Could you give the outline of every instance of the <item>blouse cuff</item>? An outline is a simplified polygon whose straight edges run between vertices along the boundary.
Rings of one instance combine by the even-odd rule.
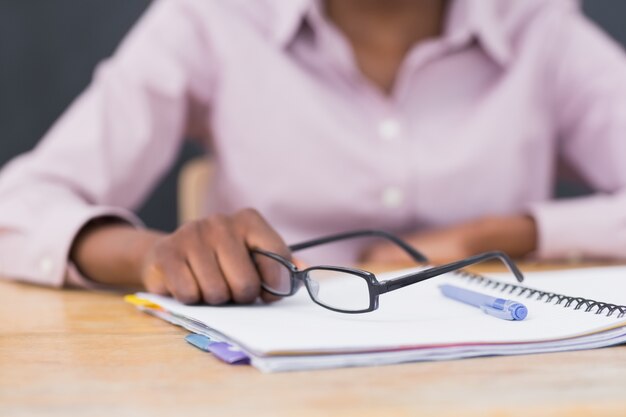
[[[584,257],[591,258],[626,258],[626,225],[624,225],[624,204],[620,204],[619,197],[603,195],[592,196],[534,203],[529,208],[529,212],[536,222],[538,235],[538,247],[536,256],[542,259],[561,259],[578,260]]]
[[[44,221],[39,222],[37,234],[42,237],[42,241],[35,241],[26,234],[18,232],[12,242],[15,249],[13,253],[19,258],[10,264],[10,269],[6,271],[6,275],[17,277],[25,281],[36,284],[57,287],[61,287],[65,285],[84,288],[94,288],[98,285],[80,274],[77,269],[69,260],[71,248],[78,234],[85,225],[94,219],[106,217],[113,218],[137,227],[143,227],[142,222],[131,212],[120,208],[110,207],[75,206],[66,205],[50,208]]]

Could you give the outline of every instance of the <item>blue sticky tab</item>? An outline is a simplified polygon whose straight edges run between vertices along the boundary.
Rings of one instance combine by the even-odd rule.
[[[185,337],[185,339],[187,342],[200,349],[209,352],[209,344],[215,343],[211,339],[205,336],[197,334],[191,334]]]
[[[230,364],[249,364],[249,357],[240,349],[227,343],[213,341],[212,339],[203,335],[195,334],[191,334],[185,337],[186,341],[196,347],[204,351],[212,353],[219,359]]]

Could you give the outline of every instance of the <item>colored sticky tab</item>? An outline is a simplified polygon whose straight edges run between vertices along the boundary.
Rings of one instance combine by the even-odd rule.
[[[210,344],[215,343],[214,341],[207,337],[202,335],[196,334],[190,334],[184,338],[186,341],[196,347],[204,351],[210,352],[208,348]]]
[[[217,357],[223,361],[230,364],[245,364],[249,363],[249,358],[240,348],[226,343],[220,342],[209,344],[208,349]]]
[[[197,334],[191,334],[186,336],[185,340],[194,346],[204,351],[213,353],[216,357],[225,362],[231,364],[245,364],[249,363],[249,357],[240,349],[227,343],[214,341],[205,336]]]
[[[138,307],[141,307],[153,309],[163,309],[159,305],[152,302],[148,300],[140,298],[135,295],[127,295],[124,297],[124,301]]]

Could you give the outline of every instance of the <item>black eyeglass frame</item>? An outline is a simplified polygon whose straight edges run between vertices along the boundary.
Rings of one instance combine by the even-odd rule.
[[[262,283],[262,288],[271,294],[281,297],[293,296],[304,284],[311,299],[317,304],[327,309],[337,312],[351,314],[359,314],[375,311],[379,306],[379,296],[438,276],[447,273],[489,260],[497,259],[503,262],[516,278],[518,282],[522,282],[524,278],[522,273],[508,255],[500,251],[491,251],[472,256],[461,260],[412,273],[384,281],[378,281],[374,273],[356,268],[325,265],[314,266],[301,270],[291,261],[278,254],[254,247],[250,252],[269,257],[285,266],[290,272],[290,291],[283,293],[273,290]],[[318,300],[311,287],[311,280],[309,273],[316,270],[331,271],[350,274],[365,280],[369,293],[369,308],[359,310],[348,310],[340,309],[324,304]],[[414,260],[419,263],[427,263],[428,259],[421,253],[407,243],[392,234],[378,230],[360,230],[323,237],[288,246],[294,252],[319,245],[348,239],[366,237],[378,237],[386,239],[396,244],[401,248]]]

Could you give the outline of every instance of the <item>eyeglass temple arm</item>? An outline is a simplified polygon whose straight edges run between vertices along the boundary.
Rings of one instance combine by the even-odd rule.
[[[379,291],[380,294],[392,291],[420,282],[427,280],[434,277],[492,259],[498,259],[502,261],[515,276],[518,282],[522,282],[524,278],[522,273],[511,259],[505,253],[498,251],[494,251],[477,255],[458,261],[440,266],[430,268],[426,270],[381,282],[379,284],[381,287]]]
[[[291,251],[296,251],[306,249],[315,246],[347,239],[372,236],[379,237],[386,239],[397,245],[401,248],[416,261],[422,263],[428,262],[427,257],[402,240],[391,234],[380,230],[361,230],[357,231],[349,232],[324,237],[292,245],[289,247]]]

